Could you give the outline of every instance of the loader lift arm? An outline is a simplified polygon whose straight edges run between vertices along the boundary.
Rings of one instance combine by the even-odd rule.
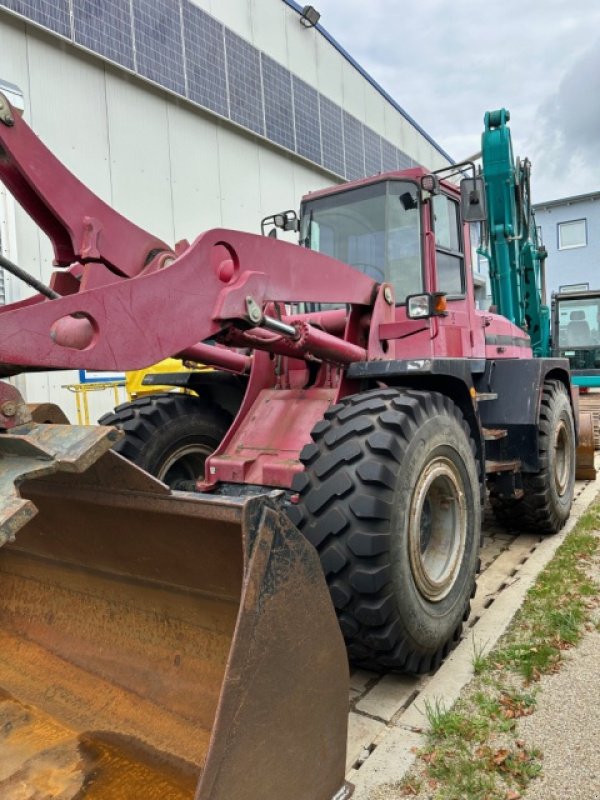
[[[132,223],[101,200],[65,168],[33,132],[18,113],[14,111],[5,95],[0,92],[0,178],[15,198],[51,240],[54,250],[56,267],[68,267],[76,262],[96,262],[121,275],[132,277],[145,269],[161,253],[170,253],[171,249],[162,241]]]
[[[369,309],[384,315],[389,304],[373,280],[328,257],[287,243],[220,228],[201,234],[191,246],[181,242],[174,251],[117,213],[86,188],[52,155],[24,121],[13,112],[0,118],[0,177],[52,241],[58,269],[53,275],[52,288],[62,297],[51,300],[40,294],[3,308],[0,313],[0,375],[10,375],[29,369],[69,369],[128,370],[142,368],[174,355],[221,365],[220,350],[211,350],[201,343],[237,326],[242,345],[246,328],[272,327],[280,336],[267,338],[262,349],[277,348],[300,358],[306,354],[341,365],[366,358],[366,347],[315,328],[303,315],[297,315],[285,329],[263,313],[268,303],[347,303],[359,318]],[[0,102],[10,109],[7,98],[0,96]],[[372,336],[371,350],[378,344]]]

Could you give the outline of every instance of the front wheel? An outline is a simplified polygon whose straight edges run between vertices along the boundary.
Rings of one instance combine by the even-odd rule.
[[[439,393],[413,390],[378,389],[345,399],[328,410],[311,434],[314,441],[303,449],[301,459],[307,468],[297,476],[293,487],[299,494],[299,501],[289,509],[292,520],[318,550],[351,661],[366,668],[423,673],[436,669],[460,637],[463,621],[467,618],[475,586],[481,526],[480,490],[474,443],[461,412],[453,402]]]
[[[195,396],[170,392],[146,396],[117,407],[113,413],[106,414],[99,420],[99,424],[115,426],[126,434],[112,448],[174,489],[187,489],[204,476],[205,459],[217,448],[228,429],[231,421],[229,415],[213,404]]]
[[[519,499],[505,499],[495,493],[494,484],[490,482],[490,502],[497,520],[506,527],[543,534],[557,533],[565,524],[570,514],[574,493],[576,448],[575,441],[575,431],[572,408],[567,391],[563,383],[557,380],[546,380],[543,385],[539,416],[539,458],[540,470],[536,473],[526,473],[522,474],[523,496]]]

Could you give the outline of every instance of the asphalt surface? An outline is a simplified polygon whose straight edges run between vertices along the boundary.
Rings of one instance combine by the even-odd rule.
[[[578,647],[571,652],[568,662],[558,674],[543,678],[535,713],[520,722],[519,731],[528,744],[538,747],[543,752],[543,775],[531,783],[523,795],[524,800],[600,800],[600,633],[595,631],[587,634]]]
[[[598,629],[600,614],[597,610],[593,618],[597,628],[588,631],[577,647],[570,651],[560,672],[542,678],[535,714],[520,720],[519,727],[522,738],[543,752],[543,775],[532,783],[523,794],[524,800],[600,800],[600,633]],[[600,558],[597,553],[593,571],[594,580],[600,581]]]

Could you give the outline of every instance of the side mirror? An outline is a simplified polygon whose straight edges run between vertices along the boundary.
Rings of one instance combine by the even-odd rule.
[[[463,178],[460,183],[461,197],[461,210],[463,221],[468,223],[477,222],[485,222],[487,218],[484,181],[480,176],[473,178]]]
[[[262,235],[268,235],[266,232],[267,227],[272,226],[273,229],[280,229],[284,231],[290,231],[299,232],[299,221],[296,212],[293,210],[288,210],[283,212],[277,213],[264,218],[261,222]]]

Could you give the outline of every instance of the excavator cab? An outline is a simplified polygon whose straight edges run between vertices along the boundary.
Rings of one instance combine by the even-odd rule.
[[[580,446],[578,450],[578,476],[591,478],[594,474],[594,449],[600,449],[600,290],[590,290],[588,285],[563,287],[552,296],[552,347],[554,356],[568,358],[573,384],[579,388],[580,394],[579,400],[581,429],[580,434]]]

